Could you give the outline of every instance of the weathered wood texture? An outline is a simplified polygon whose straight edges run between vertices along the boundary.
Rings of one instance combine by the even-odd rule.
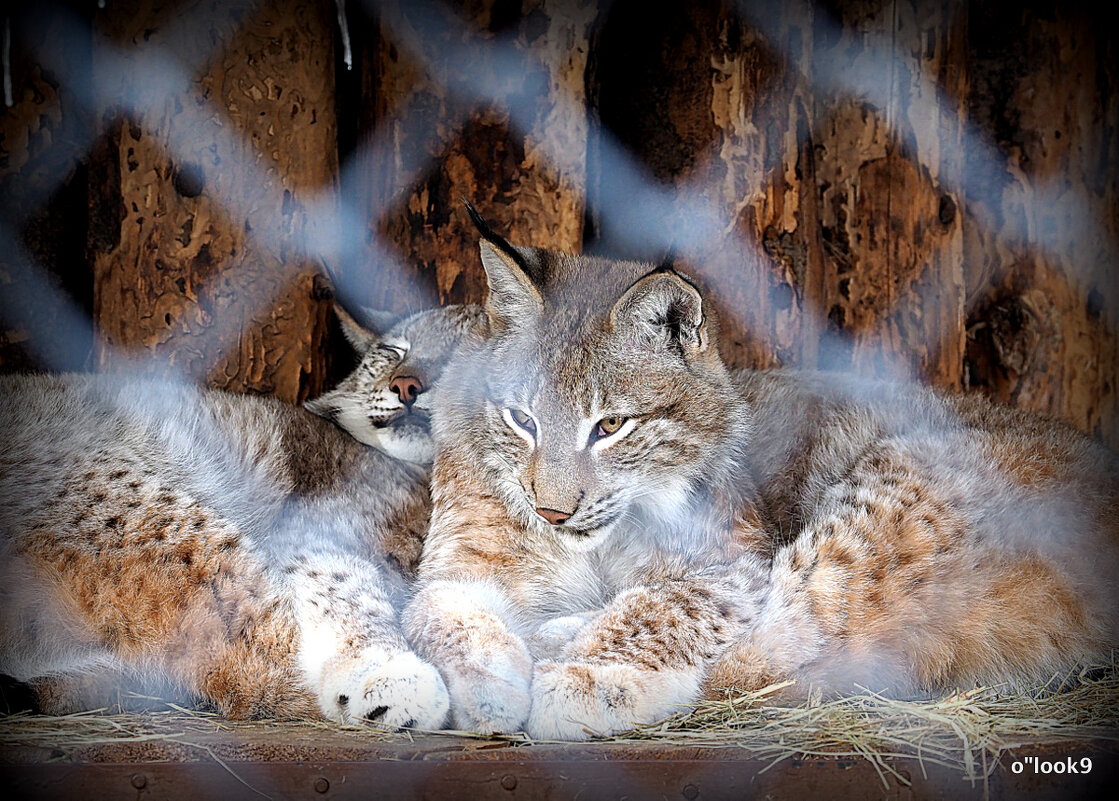
[[[725,356],[743,366],[783,365],[849,369],[868,375],[911,375],[947,389],[984,387],[1003,400],[1054,414],[1119,447],[1114,271],[1119,267],[1116,160],[1119,141],[1113,32],[1045,6],[1025,9],[986,2],[841,0],[828,4],[703,3],[661,6],[618,0],[600,28],[592,84],[605,136],[616,137],[677,197],[697,192],[724,223],[723,233],[684,255],[721,301]],[[592,184],[612,181],[610,162],[594,165]],[[618,213],[615,209],[592,209],[592,216]]]
[[[64,36],[65,25],[59,15],[20,14],[9,15],[12,107],[0,106],[0,238],[0,290],[21,305],[22,320],[0,319],[0,369],[26,369],[42,365],[60,369],[82,369],[94,344],[88,318],[91,279],[85,262],[86,180],[84,162],[91,135],[89,121],[77,97],[88,85],[90,50],[88,37],[75,41]],[[38,278],[72,303],[74,316],[43,295]]]
[[[1075,12],[1058,3],[1013,4],[983,0],[974,3],[969,41],[970,115],[997,146],[994,160],[970,153],[964,262],[967,272],[968,384],[1011,404],[1055,414],[1119,449],[1119,111],[1119,58],[1114,27],[1092,12]]]
[[[354,153],[338,180],[332,37],[334,9],[326,0],[286,0],[240,15],[228,4],[190,0],[160,12],[154,1],[129,0],[98,13],[92,72],[112,100],[146,85],[143,46],[170,58],[195,78],[139,114],[108,104],[100,112],[108,131],[89,159],[90,215],[70,230],[89,230],[91,308],[101,339],[95,362],[103,368],[153,353],[220,386],[299,398],[317,390],[329,374],[322,344],[329,330],[318,265],[297,247],[307,217],[301,205],[339,180],[358,216],[346,220],[347,254],[325,264],[350,301],[401,311],[484,296],[484,279],[460,200],[469,200],[515,241],[565,249],[611,250],[611,232],[652,226],[676,234],[694,222],[691,210],[656,212],[609,191],[624,176],[609,144],[615,142],[666,196],[700,200],[714,224],[681,254],[713,291],[724,321],[724,352],[735,365],[838,367],[870,375],[911,375],[950,389],[978,388],[1011,403],[1052,413],[1119,448],[1119,280],[1119,99],[1114,30],[1051,0],[829,0],[825,2],[590,0],[479,0],[464,4],[386,2],[350,12],[358,64],[342,82],[343,148]],[[55,98],[57,79],[35,72],[33,36],[19,34],[16,108],[4,115],[2,181],[22,191],[35,181],[34,154],[56,147],[69,118]],[[19,233],[42,261],[62,236],[35,234],[33,210],[20,213]],[[136,66],[120,85],[103,85],[114,47]]]
[[[47,800],[95,798],[99,801],[133,801],[150,797],[174,801],[260,796],[283,801],[321,797],[341,801],[388,798],[398,801],[511,801],[649,799],[698,799],[717,801],[763,798],[845,801],[898,797],[920,801],[1081,801],[1106,797],[1119,772],[1113,748],[1107,740],[1025,741],[991,757],[991,775],[970,781],[953,765],[897,755],[884,758],[885,770],[867,759],[822,755],[808,758],[775,760],[744,749],[667,745],[657,742],[605,742],[509,746],[509,742],[417,734],[389,742],[360,734],[270,721],[253,729],[242,727],[216,734],[187,731],[167,739],[129,740],[126,729],[118,742],[99,742],[88,737],[71,744],[59,739],[56,747],[0,746],[0,779],[14,798]],[[1089,758],[1094,767],[1086,774],[1013,772],[1013,764],[1031,756],[1052,765]]]
[[[305,258],[301,242],[309,224],[304,204],[311,200],[330,202],[337,166],[332,37],[333,9],[325,0],[289,0],[260,4],[180,3],[171,8],[139,0],[113,3],[98,16],[93,59],[101,96],[110,101],[101,112],[110,130],[109,144],[91,181],[95,223],[90,232],[94,286],[94,319],[101,336],[97,359],[99,368],[117,367],[142,357],[227,389],[274,394],[291,402],[321,391],[325,371],[323,343],[330,307],[320,279],[321,266]],[[177,81],[175,92],[143,95],[150,105],[140,110],[118,107],[116,99],[141,95],[152,76]],[[182,74],[161,73],[149,53]],[[120,56],[130,68],[115,75],[110,63]]]
[[[685,191],[702,189],[711,209],[727,222],[722,236],[691,256],[723,302],[726,355],[737,364],[851,367],[870,374],[916,373],[945,386],[959,386],[963,345],[962,235],[952,189],[959,185],[964,95],[962,73],[947,66],[961,56],[965,30],[962,9],[914,3],[845,2],[832,17],[806,3],[740,11],[728,3],[709,2],[674,19],[649,14],[645,3],[618,3],[601,47],[613,50],[636,31],[651,40],[638,49],[656,62],[644,71],[655,91],[653,103],[625,91],[636,76],[630,55],[599,59],[603,122],[649,164],[654,174]],[[870,77],[872,90],[861,97],[841,77]],[[674,93],[671,85],[695,87]]]
[[[846,340],[827,367],[848,367],[870,375],[911,374],[946,388],[960,387],[963,352],[962,228],[959,215],[966,81],[958,66],[966,34],[966,15],[962,4],[899,0],[888,3],[845,2],[838,10],[840,26],[827,41],[818,42],[812,69],[817,92],[815,107],[816,187],[824,247],[824,307],[833,330]],[[843,76],[850,76],[873,87],[862,97],[854,97]]]
[[[371,301],[380,307],[403,312],[429,304],[481,299],[485,286],[476,248],[476,236],[461,203],[467,199],[513,240],[576,252],[581,248],[586,177],[587,124],[584,83],[590,29],[596,10],[593,3],[578,4],[564,0],[527,0],[517,9],[493,0],[472,3],[455,13],[441,7],[426,15],[404,1],[381,4],[380,37],[371,52],[373,81],[366,102],[374,108],[368,168],[358,172],[372,177],[362,194],[370,225],[369,235],[382,241],[399,257],[403,268],[376,272]],[[502,87],[504,103],[479,102],[471,96],[475,87],[492,81]],[[508,44],[520,58],[498,65],[487,48],[494,43]],[[373,249],[369,260],[375,268],[379,254]]]
[[[621,0],[606,19],[597,39],[596,99],[603,130],[644,162],[655,179],[682,193],[697,192],[706,213],[718,219],[723,233],[679,254],[700,274],[722,309],[724,353],[734,362],[768,367],[784,360],[799,361],[802,347],[814,348],[814,336],[803,336],[818,316],[803,307],[815,305],[820,289],[811,279],[820,275],[819,237],[810,219],[802,226],[803,205],[813,205],[811,182],[798,179],[805,164],[799,136],[804,131],[808,112],[804,83],[784,62],[806,57],[809,45],[780,10],[778,42],[743,23],[725,3],[710,2],[652,10],[644,3]],[[604,156],[595,166],[595,179],[604,190],[615,180],[616,160]],[[603,190],[596,217],[642,213],[608,201]],[[663,222],[684,237],[695,219],[683,210]],[[615,229],[638,229],[650,221],[631,218]],[[637,248],[636,256],[655,256]]]

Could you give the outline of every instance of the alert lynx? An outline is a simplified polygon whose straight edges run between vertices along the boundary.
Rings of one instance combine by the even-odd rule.
[[[448,696],[437,671],[414,655],[399,630],[397,613],[420,552],[430,508],[428,487],[430,388],[449,352],[479,319],[476,308],[453,307],[411,316],[379,338],[339,311],[345,333],[361,357],[357,368],[334,390],[306,405],[321,417],[274,400],[108,375],[4,376],[0,385],[0,672],[31,684],[44,711],[60,712],[100,705],[114,688],[157,682],[209,702],[230,717],[312,717],[438,728],[445,718]]]
[[[727,686],[750,690],[791,678],[794,692],[862,686],[898,694],[932,692],[976,682],[1039,680],[1106,653],[1117,644],[1114,579],[1119,562],[1119,466],[1114,455],[1064,426],[971,397],[943,397],[925,389],[787,371],[730,373],[718,355],[716,315],[695,285],[672,269],[561,254],[510,245],[477,221],[490,294],[485,308],[491,335],[461,349],[450,367],[437,413],[432,522],[420,566],[418,591],[402,619],[415,651],[440,669],[447,683],[454,725],[483,732],[525,729],[536,738],[584,739],[659,719]]]

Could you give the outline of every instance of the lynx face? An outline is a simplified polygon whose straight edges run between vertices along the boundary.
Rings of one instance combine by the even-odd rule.
[[[710,338],[708,322],[699,292],[679,274],[644,264],[611,262],[514,247],[487,231],[481,252],[492,290],[486,308],[492,334],[456,376],[475,376],[458,387],[453,409],[440,432],[446,442],[467,431],[510,513],[524,525],[553,532],[575,548],[593,547],[628,512],[671,518],[725,447],[728,429],[741,425],[737,400]]]
[[[472,306],[454,310],[432,310],[420,312],[388,327],[385,334],[379,335],[362,325],[336,306],[345,335],[361,356],[358,366],[333,390],[305,404],[308,410],[333,421],[359,441],[379,448],[394,457],[422,464],[432,462],[434,450],[430,429],[430,420],[435,396],[434,387],[451,352],[463,335],[479,318],[478,310]]]

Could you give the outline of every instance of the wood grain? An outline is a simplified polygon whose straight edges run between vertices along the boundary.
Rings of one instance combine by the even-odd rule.
[[[372,235],[389,243],[400,262],[395,271],[374,263],[373,304],[403,312],[430,304],[481,300],[486,288],[476,248],[477,237],[461,203],[467,199],[513,241],[574,252],[581,247],[586,176],[587,127],[584,76],[594,7],[555,0],[530,0],[521,5],[519,17],[505,17],[502,4],[486,0],[435,19],[422,18],[405,3],[388,2],[381,6],[382,35],[375,50],[375,92],[367,101],[375,105],[376,135],[386,144],[372,155],[366,171],[372,178],[365,197]],[[496,105],[470,99],[471,85],[487,81],[500,82],[506,102]],[[499,70],[486,49],[497,40],[511,45],[519,60]]]
[[[93,347],[93,333],[88,317],[93,285],[85,261],[86,195],[86,154],[94,135],[81,97],[88,88],[91,56],[89,38],[73,41],[66,37],[70,12],[51,7],[38,14],[9,14],[4,18],[10,24],[12,107],[0,106],[0,248],[0,292],[19,307],[19,316],[0,319],[0,370],[35,369],[73,370],[85,367]]]
[[[85,296],[100,338],[93,366],[107,369],[155,357],[161,371],[180,369],[219,386],[303,398],[329,378],[327,271],[348,301],[403,312],[439,303],[482,299],[485,281],[461,201],[470,200],[514,242],[659,259],[668,240],[684,241],[697,202],[707,215],[705,234],[681,250],[681,265],[706,283],[723,319],[724,353],[734,365],[849,369],[865,375],[910,376],[946,389],[978,389],[1008,403],[1050,413],[1119,448],[1119,170],[1119,118],[1114,31],[1092,15],[1046,0],[833,0],[826,2],[479,0],[466,4],[379,3],[375,17],[350,9],[358,66],[335,95],[334,8],[327,0],[285,0],[250,11],[232,2],[122,0],[97,13],[91,74],[101,91],[100,130],[87,160],[60,146],[72,122],[57,77],[35,62],[49,37],[21,33],[16,49],[17,104],[3,115],[0,172],[6,216],[55,283]],[[339,181],[357,214],[336,224],[345,248],[311,261],[300,248],[314,198],[331,205]],[[120,100],[151,83],[145,47],[181,66],[186,82],[139,114]],[[0,342],[0,367],[29,366],[25,351],[50,352],[37,333],[9,328]],[[617,152],[675,209],[652,210],[615,190],[629,180]],[[71,200],[45,209],[37,177],[43,163],[64,164]],[[336,100],[346,111],[345,149],[355,154],[338,179]],[[88,217],[72,211],[88,171]],[[656,229],[647,246],[615,233]],[[66,245],[67,235],[88,247],[88,265]],[[50,363],[81,363],[56,344]],[[131,66],[121,79],[109,69],[116,54]]]
[[[100,111],[111,124],[108,179],[95,183],[92,202],[96,208],[123,208],[118,227],[91,232],[94,284],[94,319],[101,337],[97,358],[99,369],[141,364],[161,372],[180,371],[227,390],[267,393],[295,402],[321,391],[325,373],[323,340],[329,315],[328,296],[315,281],[323,268],[303,255],[301,242],[310,224],[304,204],[315,199],[329,203],[337,166],[330,8],[322,0],[285,0],[249,9],[201,2],[181,4],[170,10],[150,2],[114,3],[98,18],[94,57],[103,98],[126,98],[143,89],[155,65],[144,58],[149,51],[181,70],[180,90],[157,98],[140,112],[110,104]],[[119,75],[110,70],[111,60],[119,54],[132,68]]]
[[[1119,448],[1119,282],[1115,278],[1119,255],[1119,103],[1114,34],[1094,18],[1045,3],[1018,4],[983,2],[974,4],[970,48],[974,90],[968,97],[971,115],[994,145],[995,159],[973,159],[968,171],[975,176],[966,204],[968,234],[964,254],[968,295],[966,384],[1011,404],[1053,414]]]

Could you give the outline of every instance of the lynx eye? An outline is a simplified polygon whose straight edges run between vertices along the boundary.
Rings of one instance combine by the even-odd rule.
[[[630,418],[619,416],[609,416],[600,420],[595,426],[592,432],[591,439],[592,443],[615,434],[623,428]]]
[[[526,412],[520,409],[512,407],[507,407],[502,410],[503,416],[506,421],[515,431],[519,429],[528,435],[534,442],[537,429],[534,419]]]
[[[378,345],[379,349],[392,355],[399,360],[403,360],[407,354],[407,347],[402,345],[382,343]]]

